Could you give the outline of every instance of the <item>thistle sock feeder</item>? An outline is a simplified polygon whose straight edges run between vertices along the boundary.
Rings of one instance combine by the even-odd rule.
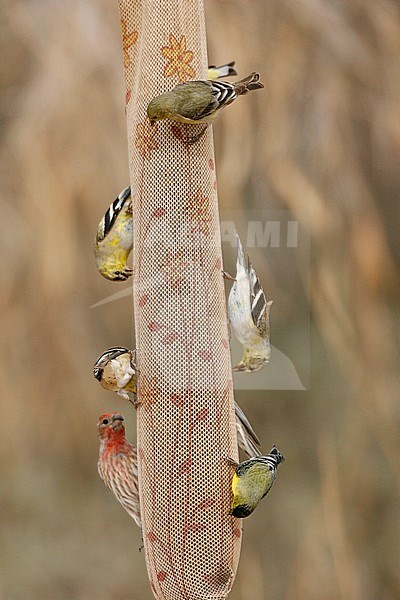
[[[203,0],[120,0],[123,51],[126,82],[126,108],[134,222],[133,293],[138,366],[140,370],[138,398],[141,404],[137,411],[139,479],[145,555],[150,582],[155,598],[169,600],[222,599],[227,597],[234,581],[240,552],[241,536],[240,521],[229,515],[232,469],[225,457],[238,458],[231,368],[227,326],[212,131],[211,126],[194,145],[187,142],[204,127],[163,121],[152,127],[146,117],[146,108],[152,98],[187,80],[208,78]]]

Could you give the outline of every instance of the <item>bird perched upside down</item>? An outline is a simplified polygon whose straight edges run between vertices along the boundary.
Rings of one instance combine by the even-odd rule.
[[[175,87],[170,91],[156,97],[148,104],[147,114],[151,123],[165,119],[170,119],[177,122],[186,124],[209,123],[219,114],[220,110],[229,105],[241,95],[245,95],[250,91],[264,87],[259,80],[259,73],[253,73],[247,77],[234,83],[222,81],[188,81]]]
[[[228,304],[228,311],[229,319],[237,337],[243,346],[243,358],[232,370],[236,371],[255,372],[261,370],[269,361],[271,353],[270,340],[270,309],[273,301],[267,301],[262,287],[249,258],[245,261],[242,245],[239,237],[236,233],[237,241],[237,270],[235,279],[229,295]]]
[[[100,383],[103,388],[107,390],[113,391],[125,399],[129,400],[136,407],[136,401],[131,399],[127,392],[131,392],[136,400],[137,386],[137,367],[135,361],[135,352],[123,347],[111,347],[99,356],[94,365],[93,370],[93,375]]]
[[[232,487],[233,497],[231,514],[238,518],[243,518],[249,516],[257,506],[260,501],[270,490],[275,480],[277,472],[278,465],[286,459],[283,456],[274,445],[269,454],[262,456],[256,456],[239,464],[228,458],[229,463],[235,465],[235,472],[232,478]]]
[[[124,398],[129,400],[136,408],[140,404],[136,401],[137,383],[137,375],[138,371],[135,362],[135,352],[123,347],[115,347],[107,350],[98,358],[94,366],[93,371],[94,376],[100,383],[104,389],[115,392]],[[235,402],[236,427],[239,447],[244,451],[247,456],[254,456],[259,454],[261,445],[259,439],[246,416],[239,406]],[[134,401],[130,398],[128,392],[134,394]]]
[[[95,257],[98,271],[107,279],[115,281],[123,281],[132,275],[133,271],[127,264],[127,260],[133,247],[133,226],[131,192],[131,188],[127,186],[119,195],[109,207],[104,216],[99,224],[96,234],[94,248]]]
[[[119,412],[100,415],[97,426],[100,445],[98,464],[98,471],[101,478],[127,512],[133,518],[137,525],[141,528],[141,520],[138,488],[137,449],[126,440],[125,435],[124,418]]]

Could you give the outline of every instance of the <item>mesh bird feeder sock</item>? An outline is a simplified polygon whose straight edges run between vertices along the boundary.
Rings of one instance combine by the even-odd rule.
[[[189,137],[199,133],[202,126],[187,126],[164,121],[152,127],[146,118],[147,103],[155,96],[186,80],[207,78],[207,60],[203,0],[174,0],[162,2],[151,0],[120,0],[122,40],[126,81],[127,123],[134,221],[133,290],[139,383],[138,437],[139,479],[146,563],[154,597],[167,600],[225,599],[233,584],[240,552],[241,534],[240,521],[229,515],[232,469],[224,459],[228,456],[238,459],[231,369],[225,303],[212,131],[210,126],[198,142],[189,145]]]

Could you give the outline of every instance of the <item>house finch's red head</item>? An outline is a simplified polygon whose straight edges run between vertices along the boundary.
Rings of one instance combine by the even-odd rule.
[[[100,443],[98,466],[98,473],[106,485],[113,493],[125,509],[140,527],[141,526],[140,507],[138,489],[137,453],[135,447],[126,440],[125,436],[124,417],[118,413],[109,413],[100,415],[97,426]]]
[[[99,438],[103,440],[112,438],[116,435],[120,434],[124,435],[125,431],[124,423],[124,418],[121,414],[117,413],[108,413],[100,416],[97,426]]]

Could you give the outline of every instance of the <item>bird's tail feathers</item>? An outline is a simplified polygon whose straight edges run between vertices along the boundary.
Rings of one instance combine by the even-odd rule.
[[[260,449],[249,437],[246,433],[245,428],[244,430],[243,424],[237,421],[237,429],[238,445],[249,458],[251,458],[259,455]]]
[[[257,89],[265,88],[264,86],[259,80],[260,76],[259,73],[253,72],[252,74],[245,78],[234,83],[235,90],[238,95],[246,94],[250,91]]]
[[[239,266],[239,265],[245,269],[246,267],[244,252],[243,251],[243,247],[239,236],[237,232],[235,231],[236,238],[237,242],[237,266]]]
[[[243,427],[246,433],[246,437],[251,438],[252,441],[255,448],[258,447],[258,451],[254,454],[259,454],[259,447],[261,447],[261,443],[258,437],[249,421],[247,417],[243,411],[235,401],[235,413],[237,421],[239,421]]]

